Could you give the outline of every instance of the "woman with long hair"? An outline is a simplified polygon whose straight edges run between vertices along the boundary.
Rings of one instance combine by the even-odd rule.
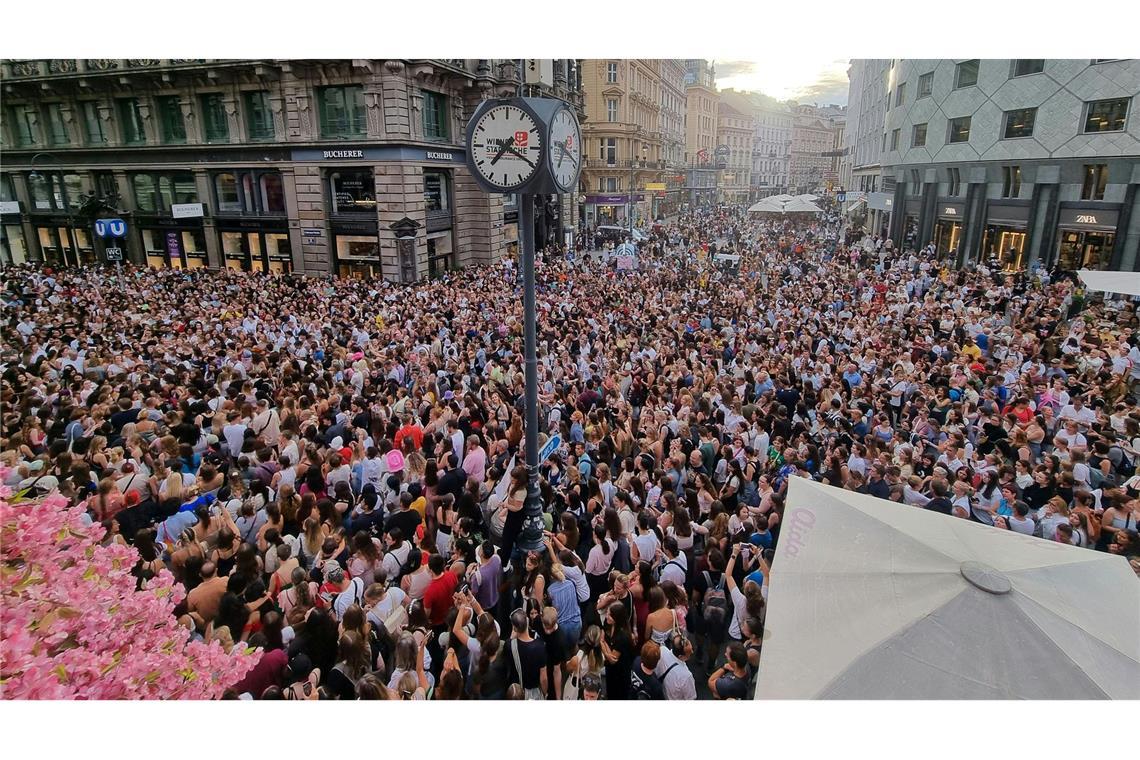
[[[328,675],[325,684],[328,693],[336,699],[353,700],[356,695],[356,685],[360,678],[370,671],[370,652],[366,642],[356,631],[346,630],[341,634],[338,644],[338,660]]]
[[[623,603],[615,601],[606,607],[603,622],[603,635],[601,645],[605,663],[605,676],[607,700],[623,700],[628,699],[631,682],[635,643],[630,627],[629,610]]]

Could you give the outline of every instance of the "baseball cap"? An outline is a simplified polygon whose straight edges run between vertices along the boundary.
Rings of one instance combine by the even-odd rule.
[[[386,463],[389,471],[392,472],[402,472],[405,463],[403,453],[397,449],[391,449],[385,456]]]

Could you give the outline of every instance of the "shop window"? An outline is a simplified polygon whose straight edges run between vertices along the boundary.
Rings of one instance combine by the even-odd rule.
[[[1003,133],[1003,139],[1027,138],[1032,136],[1035,124],[1036,108],[1028,108],[1005,112],[1005,121]]]
[[[227,269],[243,270],[248,269],[249,251],[247,247],[247,234],[242,232],[223,231],[220,234],[225,265]]]
[[[452,236],[450,231],[430,235],[427,240],[428,272],[430,277],[441,276],[454,266],[452,258],[453,254]]]
[[[617,122],[618,118],[618,100],[611,98],[606,100],[607,120],[609,122]]]
[[[618,82],[618,64],[615,62],[607,62],[607,83],[614,84]]]
[[[928,97],[932,94],[934,72],[928,72],[920,76],[918,80],[916,99]]]
[[[904,82],[898,85],[896,89],[895,103],[894,104],[896,108],[904,104],[905,100],[906,83]]]
[[[181,106],[181,99],[177,96],[164,96],[157,99],[162,139],[163,143],[170,144],[181,144],[186,142],[186,131]]]
[[[141,114],[139,101],[136,97],[117,100],[122,140],[126,145],[140,145],[146,143],[146,136]]]
[[[354,170],[349,169],[330,173],[329,178],[333,214],[374,212],[376,207],[374,176],[370,169]]]
[[[56,146],[69,144],[70,141],[64,120],[62,110],[63,106],[59,103],[52,103],[45,106],[47,118],[48,135],[50,144]]]
[[[215,93],[203,95],[200,100],[201,118],[204,140],[209,143],[223,143],[229,141],[228,121],[225,106],[222,94]]]
[[[16,146],[21,147],[30,146],[38,142],[37,123],[34,106],[27,105],[8,108],[12,135]]]
[[[979,59],[973,59],[957,64],[955,78],[955,89],[959,89],[977,85],[979,66]]]
[[[897,128],[892,130],[891,134],[890,149],[892,151],[897,151],[898,149],[901,129]]]
[[[1084,133],[1092,133],[1124,130],[1130,99],[1126,98],[1095,101],[1086,103],[1086,114],[1084,122]]]
[[[365,133],[365,119],[363,97],[363,88],[359,86],[347,86],[345,87],[326,87],[318,89],[317,94],[321,136],[334,138],[351,137],[363,137]]]
[[[276,172],[268,172],[260,175],[260,184],[263,212],[271,214],[286,214],[285,192],[281,175]]]
[[[217,205],[219,213],[232,213],[241,214],[243,210],[242,200],[240,195],[236,176],[232,173],[222,173],[215,176],[214,183]]]
[[[927,125],[926,123],[914,125],[912,133],[912,147],[923,147],[926,145]]]
[[[959,196],[961,187],[960,174],[960,169],[956,167],[948,168],[948,196]]]
[[[423,94],[423,122],[424,134],[427,139],[445,141],[450,139],[450,120],[448,114],[447,96],[424,89]]]
[[[448,176],[443,172],[424,172],[424,191],[425,211],[430,212],[446,212],[450,209]]]
[[[1016,198],[1020,196],[1021,180],[1021,172],[1019,166],[1002,166],[1003,185],[1002,194],[1002,198]]]
[[[1041,73],[1044,67],[1044,59],[1017,59],[1013,61],[1011,77],[1018,77]]]
[[[19,265],[29,260],[27,246],[22,227],[18,225],[6,225],[0,228],[0,264]]]
[[[244,95],[244,103],[247,132],[250,140],[271,140],[275,139],[275,133],[268,91],[246,91]]]
[[[949,132],[947,142],[951,144],[958,143],[968,142],[970,133],[971,121],[971,116],[957,117],[949,121]]]
[[[1094,164],[1092,165],[1084,165],[1084,176],[1081,196],[1082,200],[1091,200],[1098,201],[1103,200],[1107,183],[1108,168],[1107,164]]]
[[[80,105],[83,120],[86,142],[90,145],[101,145],[107,142],[97,101],[84,101]]]
[[[15,193],[13,181],[11,175],[4,174],[0,176],[0,201],[17,201]]]

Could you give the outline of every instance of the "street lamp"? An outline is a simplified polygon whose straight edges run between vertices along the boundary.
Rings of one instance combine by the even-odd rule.
[[[630,166],[630,176],[628,202],[628,221],[630,242],[633,243],[633,216],[635,179],[634,174],[635,161],[631,151]],[[648,146],[642,143],[641,151],[643,163],[647,157],[648,153]]]

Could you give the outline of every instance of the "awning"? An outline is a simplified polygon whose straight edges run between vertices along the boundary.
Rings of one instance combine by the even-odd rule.
[[[850,214],[855,211],[861,206],[866,205],[866,200],[863,198],[859,198],[850,203],[845,213]]]
[[[1140,597],[1137,578],[1124,557],[1049,541],[793,477],[770,578],[763,650],[755,697],[762,699],[1140,699]]]
[[[1082,269],[1077,272],[1083,283],[1091,290],[1134,296],[1140,296],[1140,272],[1122,271],[1107,271]]]

